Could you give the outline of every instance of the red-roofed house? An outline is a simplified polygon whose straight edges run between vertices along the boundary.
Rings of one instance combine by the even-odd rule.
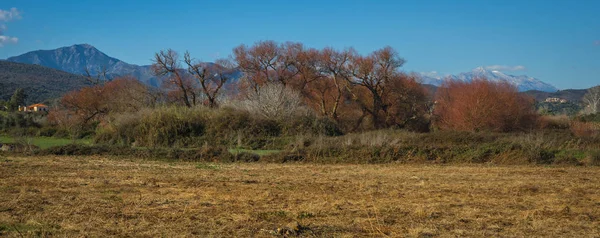
[[[48,110],[48,106],[43,104],[32,104],[34,105],[26,106],[19,106],[19,111],[32,112],[38,112],[43,111],[47,112]]]

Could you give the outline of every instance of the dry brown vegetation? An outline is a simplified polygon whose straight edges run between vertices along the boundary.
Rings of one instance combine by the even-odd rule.
[[[16,237],[27,236],[142,236],[155,237],[212,236],[267,237],[289,235],[328,237],[396,236],[421,237],[441,236],[478,237],[498,236],[519,237],[596,237],[600,236],[600,170],[596,167],[540,167],[516,166],[506,167],[474,166],[404,165],[395,164],[373,165],[263,164],[238,164],[176,163],[97,157],[48,157],[4,157],[0,159],[0,236]]]

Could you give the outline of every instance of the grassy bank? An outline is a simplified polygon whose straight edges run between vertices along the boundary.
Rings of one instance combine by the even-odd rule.
[[[26,137],[22,137],[17,139],[14,137],[4,135],[0,135],[0,143],[16,143],[14,142],[28,143],[36,146],[42,149],[46,149],[52,147],[58,146],[62,146],[75,143],[78,144],[90,145],[92,140],[86,139],[79,139],[75,140],[63,138],[47,137],[32,136]]]
[[[600,137],[594,136],[588,137],[574,136],[571,132],[564,130],[547,130],[524,133],[448,132],[414,133],[400,130],[381,130],[338,136],[306,135],[271,137],[273,143],[272,149],[254,149],[247,147],[205,144],[196,146],[146,147],[124,145],[94,144],[86,140],[80,140],[74,145],[71,140],[45,137],[30,137],[32,141],[26,142],[39,146],[39,150],[27,151],[40,155],[93,155],[129,157],[177,161],[232,162],[304,162],[330,164],[337,163],[368,164],[391,163],[450,164],[482,164],[515,165],[534,164],[581,165],[600,166]],[[15,140],[5,137],[0,137],[0,141],[10,142]]]

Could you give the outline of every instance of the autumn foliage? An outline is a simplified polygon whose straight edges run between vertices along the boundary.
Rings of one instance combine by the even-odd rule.
[[[430,129],[431,117],[435,122],[435,126],[444,130],[475,131],[495,131],[504,132],[531,129],[536,120],[532,99],[520,95],[515,87],[507,83],[490,82],[484,79],[477,79],[472,82],[448,81],[438,89],[434,104],[426,89],[421,84],[418,76],[405,73],[401,69],[405,62],[396,50],[390,47],[385,47],[363,55],[351,48],[341,50],[330,48],[317,49],[306,47],[302,43],[290,42],[259,41],[251,45],[241,45],[233,49],[231,60],[222,60],[214,64],[200,62],[194,59],[186,52],[182,60],[174,50],[161,51],[156,54],[152,68],[155,75],[163,78],[162,92],[167,99],[159,103],[192,107],[204,105],[210,108],[217,108],[225,101],[234,107],[235,102],[246,107],[236,107],[253,113],[262,112],[271,120],[288,120],[294,115],[309,113],[333,122],[344,132],[350,132],[389,128],[400,128],[424,132]],[[67,94],[61,100],[66,115],[51,115],[51,118],[73,121],[73,117],[82,124],[105,121],[104,117],[113,113],[132,113],[144,108],[149,102],[158,103],[158,98],[152,96],[149,89],[133,78],[112,80],[106,84],[81,89]]]
[[[134,112],[146,107],[150,107],[154,105],[158,99],[157,96],[152,94],[150,89],[135,78],[127,76],[117,78],[102,85],[98,85],[82,88],[82,89],[70,92],[63,96],[60,101],[62,108],[56,108],[50,111],[48,116],[50,123],[65,126],[75,124],[83,126],[93,122],[101,120],[110,113],[117,113]]]
[[[534,101],[529,97],[519,94],[516,88],[510,84],[505,82],[494,82],[483,79],[476,79],[471,82],[453,81],[447,81],[437,90],[434,113],[437,127],[444,130],[473,131],[487,131],[504,132],[524,130],[532,128],[536,120],[536,116],[533,105]]]
[[[308,48],[300,43],[289,42],[281,44],[270,41],[260,41],[251,46],[241,45],[234,49],[234,59],[244,76],[239,83],[239,91],[243,94],[250,95],[266,85],[279,84],[299,92],[303,102],[321,116],[334,120],[347,131],[352,131],[396,127],[413,129],[416,121],[423,125],[418,130],[423,131],[422,127],[428,127],[426,116],[428,100],[425,91],[418,82],[418,78],[406,74],[400,71],[405,61],[392,47],[385,47],[366,55],[361,55],[353,49],[338,50],[331,48],[318,49]]]

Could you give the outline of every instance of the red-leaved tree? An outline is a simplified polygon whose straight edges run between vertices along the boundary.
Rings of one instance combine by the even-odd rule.
[[[536,119],[533,99],[524,95],[518,93],[517,88],[506,82],[494,82],[483,79],[476,79],[471,82],[456,81],[448,80],[437,90],[434,112],[436,125],[441,129],[447,130],[470,131],[487,131],[504,132],[526,130],[533,127]]]

